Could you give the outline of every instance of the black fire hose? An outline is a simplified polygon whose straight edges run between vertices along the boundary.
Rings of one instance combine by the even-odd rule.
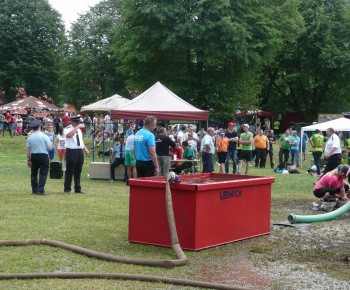
[[[34,245],[43,244],[66,249],[79,254],[103,260],[148,266],[171,267],[182,266],[187,264],[188,260],[180,246],[178,239],[173,208],[169,182],[175,179],[175,174],[168,174],[166,177],[166,201],[168,220],[173,248],[178,258],[177,260],[154,260],[131,258],[121,257],[115,256],[60,242],[41,238],[42,239],[18,240],[4,240],[0,241],[0,246],[13,246]],[[248,289],[246,288],[236,287],[219,284],[188,280],[163,277],[115,273],[26,273],[24,274],[0,274],[0,280],[11,279],[49,279],[53,278],[66,279],[115,279],[134,280],[154,282],[160,282],[169,284],[189,286],[218,289]]]

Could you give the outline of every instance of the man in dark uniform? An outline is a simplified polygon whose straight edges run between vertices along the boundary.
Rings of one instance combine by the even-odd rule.
[[[71,193],[71,185],[73,176],[74,174],[74,187],[75,193],[86,193],[81,191],[80,178],[84,162],[84,150],[88,154],[89,152],[84,143],[83,139],[83,135],[80,129],[84,127],[83,120],[80,115],[71,118],[71,125],[67,126],[64,130],[66,151],[66,166],[64,186],[64,193]]]
[[[40,129],[41,121],[39,120],[32,120],[29,125],[30,128],[33,129],[33,133],[28,137],[26,146],[27,148],[27,166],[31,168],[31,179],[32,193],[39,195],[48,195],[44,189],[49,169],[49,164],[48,151],[52,151],[52,146],[49,137],[42,133]],[[39,178],[39,183],[37,177],[40,169]]]
[[[110,163],[110,182],[114,182],[115,178],[115,167],[116,167],[122,164],[125,168],[124,176],[123,181],[127,181],[127,168],[125,165],[125,147],[124,136],[122,133],[119,138],[119,144],[114,144],[116,145],[112,148],[112,152],[109,163]]]

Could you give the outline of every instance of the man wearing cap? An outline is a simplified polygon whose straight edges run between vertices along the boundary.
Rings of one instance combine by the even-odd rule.
[[[215,149],[213,136],[215,135],[215,131],[213,127],[209,127],[207,131],[207,133],[203,138],[201,142],[201,149],[202,155],[203,169],[202,173],[212,173],[214,170],[213,156],[215,152]]]
[[[26,145],[27,149],[27,166],[31,168],[31,179],[32,193],[39,195],[48,195],[45,191],[44,187],[45,187],[47,177],[49,169],[49,164],[48,151],[52,150],[52,145],[49,137],[42,133],[40,130],[41,120],[34,120],[30,122],[29,126],[34,132],[28,137]],[[39,174],[39,183],[38,180],[38,172]]]
[[[80,129],[84,127],[83,123],[82,125],[83,120],[79,115],[71,118],[71,125],[67,126],[64,130],[65,141],[66,151],[66,167],[64,185],[64,193],[71,193],[71,185],[73,176],[74,174],[74,185],[75,193],[86,193],[81,191],[80,178],[84,161],[84,150],[88,154],[89,152],[84,143],[83,139],[83,135]]]
[[[247,175],[249,171],[250,165],[251,159],[252,161],[253,140],[253,135],[249,130],[249,125],[244,123],[243,127],[244,133],[241,134],[239,141],[239,143],[243,145],[240,154],[241,155],[237,158],[239,159],[238,170],[238,174],[242,173],[241,172],[242,167],[243,163],[243,160],[246,160],[246,170],[245,174]]]
[[[236,147],[238,140],[238,135],[237,131],[234,130],[234,126],[233,122],[230,122],[228,125],[228,130],[225,134],[225,136],[228,140],[229,144],[227,150],[227,152],[225,164],[225,171],[227,175],[229,172],[229,162],[230,156],[232,157],[233,165],[233,174],[235,174],[237,169]]]

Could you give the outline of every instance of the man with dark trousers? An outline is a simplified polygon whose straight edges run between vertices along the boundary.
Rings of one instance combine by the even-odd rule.
[[[42,133],[40,129],[41,121],[39,120],[34,120],[30,122],[29,127],[33,129],[33,133],[28,137],[26,146],[27,148],[27,166],[31,168],[31,178],[32,194],[43,195],[48,195],[44,189],[46,182],[49,169],[49,164],[48,151],[52,151],[52,146],[49,137]],[[39,172],[39,183],[37,177]]]
[[[112,150],[112,154],[109,162],[110,164],[110,182],[114,182],[115,178],[115,167],[116,167],[121,164],[125,167],[125,171],[123,181],[126,181],[127,177],[127,173],[125,163],[125,148],[124,135],[120,135],[119,139],[119,143],[114,146]]]
[[[276,139],[274,135],[274,131],[272,130],[270,130],[267,137],[269,141],[269,151],[267,151],[267,153],[270,157],[270,164],[272,169],[274,169],[273,152],[273,144],[275,144],[277,143]]]
[[[233,165],[233,174],[236,174],[237,168],[237,162],[236,149],[238,140],[239,140],[237,131],[234,130],[234,125],[231,121],[228,125],[228,129],[225,134],[225,137],[227,137],[229,142],[229,145],[227,149],[227,153],[225,163],[225,171],[227,175],[229,172],[229,162],[230,156],[232,157]]]
[[[171,138],[165,134],[167,133],[166,128],[162,127],[161,127],[158,132],[158,136],[156,136],[156,149],[157,157],[159,168],[159,175],[162,176],[166,176],[169,172],[170,165],[171,159],[169,152],[169,147],[173,148],[176,146],[174,141],[170,139]]]
[[[159,172],[159,168],[158,164],[156,151],[155,146],[156,146],[155,137],[152,132],[156,128],[157,124],[157,119],[152,116],[147,116],[144,122],[143,128],[135,134],[134,145],[136,161],[137,177],[145,177],[158,176]]]
[[[66,151],[66,167],[64,185],[64,192],[68,194],[71,192],[71,185],[73,176],[74,174],[74,187],[75,193],[80,193],[84,194],[86,192],[82,192],[80,182],[80,178],[84,161],[84,150],[88,154],[89,152],[84,143],[83,139],[83,135],[80,129],[84,127],[83,120],[80,115],[71,118],[71,125],[67,126],[64,130],[65,141]]]

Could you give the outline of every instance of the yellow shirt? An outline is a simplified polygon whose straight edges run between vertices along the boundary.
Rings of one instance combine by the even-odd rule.
[[[256,146],[255,147],[259,149],[267,149],[266,144],[268,141],[267,137],[264,134],[263,136],[257,135],[256,137],[255,135],[254,141],[256,144]]]

